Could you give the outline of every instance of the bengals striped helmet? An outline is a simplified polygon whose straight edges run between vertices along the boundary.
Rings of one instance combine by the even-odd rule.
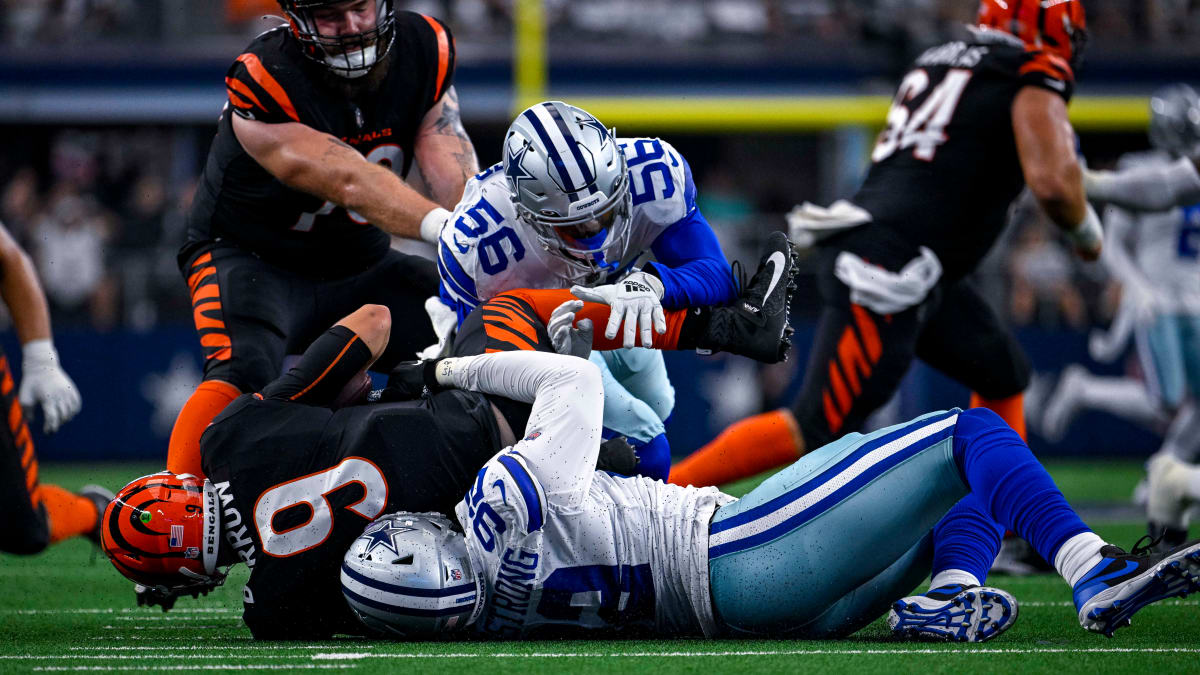
[[[139,478],[125,486],[105,509],[100,527],[102,549],[119,572],[134,582],[149,587],[162,587],[175,591],[205,590],[220,584],[224,577],[216,570],[220,530],[218,499],[211,483],[189,474],[175,474],[164,471]]]
[[[1045,50],[1063,59],[1075,70],[1080,65],[1087,42],[1086,18],[1081,0],[981,0],[977,23],[981,26],[1013,34],[1028,46]]]

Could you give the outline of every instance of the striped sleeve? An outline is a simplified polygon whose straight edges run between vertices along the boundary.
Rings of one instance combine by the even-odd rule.
[[[1069,102],[1073,94],[1074,84],[1074,75],[1071,66],[1060,57],[1049,52],[1038,49],[1032,49],[1026,52],[1024,63],[1019,67],[1018,78],[1023,86],[1034,86],[1046,89],[1060,95],[1064,100]]]
[[[457,312],[459,325],[465,320],[466,316],[480,304],[475,278],[468,273],[463,262],[450,247],[444,237],[439,243],[437,260],[437,264],[440,280],[440,289],[439,293],[443,300]],[[474,253],[473,248],[468,248],[466,255]],[[443,237],[452,236],[443,232]]]
[[[236,113],[245,118],[269,123],[296,122],[300,121],[295,105],[284,88],[256,54],[248,52],[239,56],[227,73],[225,80],[227,95],[230,106]]]
[[[425,15],[421,15],[433,33],[433,43],[436,53],[433,58],[435,66],[434,73],[433,104],[439,101],[452,84],[456,60],[456,48],[454,39],[448,27],[438,19]]]

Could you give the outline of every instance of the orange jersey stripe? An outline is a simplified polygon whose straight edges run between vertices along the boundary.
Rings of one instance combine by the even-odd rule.
[[[266,109],[247,85],[233,78],[226,77],[225,80],[229,89],[230,99],[237,107],[249,108],[251,103],[264,110]],[[241,105],[234,100],[235,96],[245,104]]]
[[[438,99],[442,94],[442,88],[446,78],[449,65],[449,38],[445,30],[439,22],[429,16],[421,15],[435,32],[438,48],[438,68],[435,92]]]
[[[826,421],[829,427],[830,432],[835,433],[839,431],[843,421],[842,416],[835,407],[828,392],[823,392],[823,405]]]
[[[222,318],[213,318],[206,315],[205,312],[215,310],[219,312],[221,307],[219,302],[205,302],[194,309],[193,316],[195,326],[198,332],[207,329],[216,329],[224,331],[227,327]]]
[[[490,338],[504,341],[513,345],[524,351],[535,351],[535,348],[529,344],[527,340],[521,339],[518,334],[496,324],[489,324],[485,323],[485,334]]]
[[[828,366],[829,376],[833,393],[839,408],[844,413],[848,413],[851,409],[852,399],[839,371],[835,361],[829,361]],[[856,389],[855,394],[859,393]]]
[[[852,328],[847,326],[839,341],[837,349],[838,357],[850,388],[856,392],[860,390],[859,378],[860,372],[863,377],[869,377],[872,371],[872,365],[867,359]]]
[[[277,80],[269,73],[255,54],[245,53],[238,57],[237,61],[243,63],[256,83],[264,89],[292,120],[299,122],[299,117],[289,97]]]
[[[859,305],[851,305],[858,328],[869,358],[872,363],[877,363],[882,353],[882,346],[877,327],[865,308]]]

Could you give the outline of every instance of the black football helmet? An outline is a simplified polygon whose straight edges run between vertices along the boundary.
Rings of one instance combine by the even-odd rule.
[[[376,0],[377,21],[373,29],[359,33],[344,35],[325,35],[320,33],[312,16],[313,10],[347,3],[351,0],[278,0],[290,24],[293,35],[303,44],[305,55],[325,66],[338,76],[354,79],[366,74],[378,62],[385,58],[392,45],[395,35],[395,20],[392,0]]]

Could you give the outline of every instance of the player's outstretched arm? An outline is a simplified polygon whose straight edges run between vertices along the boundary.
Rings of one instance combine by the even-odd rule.
[[[462,123],[456,90],[452,85],[439,102],[427,112],[417,132],[414,148],[414,156],[434,201],[442,207],[452,211],[463,195],[466,182],[480,170],[474,147]]]
[[[233,115],[232,124],[237,139],[249,155],[275,177],[290,187],[320,197],[359,214],[376,227],[397,236],[434,242],[447,215],[441,208],[421,195],[388,169],[368,161],[352,147],[333,136],[297,122],[271,124]]]
[[[22,406],[31,407],[36,403],[42,406],[45,432],[50,433],[74,416],[81,409],[81,398],[77,387],[62,369],[52,341],[48,306],[31,259],[12,237],[6,228],[0,224],[0,293],[12,316],[18,337],[23,346],[23,374],[18,396]]]
[[[1077,251],[1085,259],[1094,260],[1099,257],[1102,245],[1102,231],[1097,214],[1087,203],[1082,181],[1082,170],[1075,152],[1075,135],[1068,118],[1066,104],[1061,95],[1039,87],[1027,86],[1018,93],[1013,103],[1012,120],[1019,158],[1027,185],[1048,216],[1071,237]]]
[[[518,351],[448,359],[438,362],[435,376],[441,385],[498,395],[533,404],[523,439],[514,446],[537,477],[548,497],[556,496],[560,503],[568,503],[575,499],[582,499],[593,474],[601,441],[602,417],[604,395],[602,378],[599,369],[589,361],[571,356],[535,351]]]
[[[1089,199],[1107,202],[1130,210],[1157,212],[1200,201],[1200,171],[1196,159],[1181,158],[1169,164],[1133,167],[1122,171],[1084,171],[1084,186]]]

